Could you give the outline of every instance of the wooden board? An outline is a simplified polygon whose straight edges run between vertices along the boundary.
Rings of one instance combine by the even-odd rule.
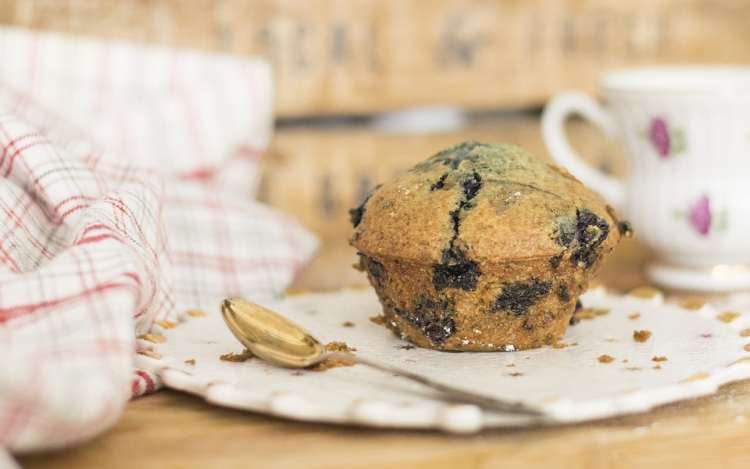
[[[283,117],[323,114],[363,114],[420,105],[453,105],[474,109],[540,106],[556,91],[572,87],[593,91],[599,71],[616,67],[663,62],[750,62],[750,31],[747,20],[747,3],[742,0],[631,0],[623,3],[606,0],[127,0],[0,0],[0,23],[97,36],[268,57],[275,64],[277,111]]]

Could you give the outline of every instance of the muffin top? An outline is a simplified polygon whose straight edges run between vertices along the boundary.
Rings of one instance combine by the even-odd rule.
[[[377,187],[359,208],[351,210],[351,220],[355,229],[349,241],[357,250],[375,259],[388,258],[435,264],[452,264],[469,261],[496,263],[535,258],[565,259],[582,268],[594,268],[600,252],[608,252],[629,229],[627,222],[618,222],[612,209],[595,193],[585,187],[565,170],[541,162],[518,146],[465,142],[443,151],[399,175],[393,180]]]

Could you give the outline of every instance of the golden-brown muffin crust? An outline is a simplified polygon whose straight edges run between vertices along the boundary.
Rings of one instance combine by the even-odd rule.
[[[612,209],[563,169],[546,165],[517,146],[466,142],[441,152],[375,189],[360,207],[351,211],[354,230],[349,242],[360,252],[359,268],[365,270],[380,299],[386,319],[392,329],[419,346],[447,350],[513,350],[532,348],[553,343],[563,337],[579,295],[585,291],[589,279],[598,269],[603,258],[630,229],[626,222],[618,222]]]

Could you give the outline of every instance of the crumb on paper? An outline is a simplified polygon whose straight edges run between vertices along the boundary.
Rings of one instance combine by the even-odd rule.
[[[233,352],[228,353],[220,356],[220,360],[224,361],[235,362],[243,362],[248,360],[254,357],[254,356],[248,349],[244,349],[242,353],[238,354],[234,354]]]
[[[190,360],[185,360],[184,363],[190,365],[194,365],[196,364],[196,360],[194,359],[188,359]]]
[[[382,315],[378,315],[370,317],[369,320],[375,324],[388,327],[390,325],[389,324],[385,316],[381,314]]]
[[[153,323],[165,329],[173,329],[177,327],[179,325],[175,322],[164,320],[160,320],[162,321],[156,321]]]
[[[312,293],[312,290],[308,288],[295,287],[291,287],[286,290],[285,295],[288,296],[299,296],[308,295]]]
[[[305,368],[308,370],[318,372],[322,372],[334,368],[352,366],[356,363],[341,359],[328,359],[326,360]],[[339,352],[350,353],[356,351],[358,349],[350,347],[344,342],[336,341],[332,341],[325,345],[326,350],[330,352]]]
[[[577,319],[578,321],[583,320],[588,320],[593,319],[597,316],[601,316],[609,314],[611,310],[607,308],[583,308],[574,312],[573,317]]]
[[[143,334],[139,336],[138,335],[138,339],[144,340],[153,343],[163,343],[167,341],[167,339],[163,336],[155,334],[147,333],[149,334]]]
[[[747,328],[740,331],[739,335],[742,337],[750,337],[750,328]]]
[[[615,359],[615,358],[605,354],[604,354],[600,356],[596,359],[601,363],[611,363],[616,360]]]
[[[683,380],[683,382],[690,382],[703,380],[711,376],[709,375],[711,374],[703,372],[705,373],[700,373]]]
[[[737,312],[726,311],[728,312],[724,312],[717,315],[718,320],[726,323],[730,323],[739,318],[741,314]]]
[[[639,298],[647,299],[651,299],[655,298],[660,295],[662,295],[661,291],[653,287],[647,286],[641,286],[636,288],[635,288],[628,293],[628,295]]]
[[[636,312],[628,316],[628,319],[633,320],[638,319],[641,315],[641,313],[640,312]]]
[[[326,351],[333,352],[333,351],[349,353],[353,352],[358,350],[356,348],[350,347],[344,342],[336,341],[332,341],[325,345]]]
[[[188,310],[187,309],[186,314],[193,317],[199,317],[206,316],[206,313],[202,312],[204,311],[196,310]]]
[[[647,330],[635,330],[633,333],[633,338],[636,342],[643,343],[650,339],[653,335],[651,331]]]
[[[140,355],[146,356],[158,360],[162,358],[162,354],[148,350],[141,350],[137,352]]]
[[[682,308],[692,310],[699,310],[705,306],[706,302],[698,299],[687,299],[679,303]]]
[[[626,369],[626,370],[631,371],[639,371],[642,369],[639,367],[629,367],[627,368]]]
[[[579,345],[577,341],[575,342],[573,342],[569,345],[573,346],[577,346]]]
[[[506,375],[513,377],[523,376],[523,373],[517,372],[512,372],[514,373],[509,373]]]
[[[341,324],[343,328],[344,327],[350,328],[355,326],[356,325],[352,322],[350,321],[346,321]]]
[[[569,346],[567,343],[561,342],[556,342],[552,344],[552,348],[556,349],[560,349],[565,348]]]
[[[507,367],[513,367],[517,366],[513,363],[509,364],[508,363]]]
[[[744,347],[744,349],[745,351],[749,351],[750,353],[750,344],[746,344]]]
[[[408,350],[414,349],[416,348],[414,345],[410,344],[408,344],[399,346],[397,347],[401,349]]]
[[[595,314],[594,310],[590,308],[585,308],[587,309],[581,309],[581,310],[574,313],[574,317],[578,319],[579,320],[587,320],[594,319],[595,315]]]
[[[663,362],[668,360],[669,359],[665,356],[654,356],[652,359],[652,361],[657,362]]]
[[[624,360],[623,358],[622,363],[628,363],[629,361],[627,358],[625,359]]]
[[[661,368],[661,366],[659,365],[655,365],[651,368],[655,370],[660,370]]]

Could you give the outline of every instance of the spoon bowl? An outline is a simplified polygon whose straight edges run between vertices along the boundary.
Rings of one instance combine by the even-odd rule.
[[[325,347],[320,341],[304,328],[296,323],[268,309],[243,299],[225,299],[221,304],[222,315],[230,330],[237,339],[251,352],[264,360],[279,366],[297,368],[306,367],[316,363],[320,357],[326,353]]]

